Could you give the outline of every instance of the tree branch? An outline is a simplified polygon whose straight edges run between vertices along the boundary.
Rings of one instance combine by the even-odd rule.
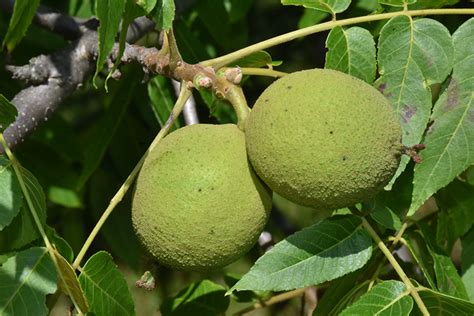
[[[69,46],[50,55],[42,55],[32,58],[28,64],[23,66],[6,66],[7,70],[13,73],[13,78],[25,81],[31,85],[18,93],[11,101],[16,107],[19,113],[16,121],[5,130],[4,136],[9,146],[13,148],[19,144],[44,121],[48,119],[62,102],[78,88],[91,75],[95,68],[95,60],[98,50],[98,33],[92,29],[83,30],[79,28],[83,33],[73,42]],[[138,18],[131,25],[127,33],[127,40],[132,42],[137,40],[146,33],[153,29],[154,23],[146,18]],[[59,26],[53,30],[72,34],[70,27],[74,19],[54,12]],[[42,13],[37,13],[38,19],[44,27],[46,23],[45,12],[49,11],[44,8]],[[9,5],[10,1],[0,0],[2,7]]]

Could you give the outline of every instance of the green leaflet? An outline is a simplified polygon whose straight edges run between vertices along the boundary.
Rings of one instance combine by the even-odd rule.
[[[181,291],[173,298],[166,300],[161,307],[160,310],[163,316],[186,316],[191,315],[208,316],[221,315],[227,310],[230,300],[229,296],[225,296],[226,289],[220,285],[208,280],[203,280],[190,285]]]
[[[156,6],[156,12],[153,19],[157,24],[158,29],[167,31],[172,28],[172,24],[174,19],[175,13],[175,7],[174,0],[158,0]]]
[[[35,315],[39,316],[48,315],[48,310],[45,303],[46,295],[54,293],[57,287],[57,273],[53,262],[46,248],[39,247],[35,247],[19,252],[14,256],[9,258],[0,268],[0,315]]]
[[[21,248],[40,237],[36,224],[29,208],[25,200],[20,211],[15,217],[9,226],[0,232],[0,252],[3,252]],[[32,201],[34,209],[42,225],[44,226],[46,222],[46,199],[42,188],[36,178],[25,168],[21,167],[22,176],[27,190],[28,191]]]
[[[85,264],[79,277],[79,281],[89,305],[89,311],[93,313],[97,316],[108,316],[112,315],[117,316],[121,315],[128,316],[135,315],[134,306],[127,284],[122,274],[113,261],[111,256],[104,251],[100,251],[92,256]]]
[[[426,288],[422,288],[418,292],[421,298],[431,315],[448,316],[470,316],[474,315],[474,304],[468,301],[451,296],[440,293]]]
[[[417,2],[417,0],[378,0],[379,3],[391,6],[402,7],[406,4],[413,4]]]
[[[376,61],[375,42],[372,35],[368,30],[358,27],[353,27],[346,29],[338,26],[331,30],[326,41],[327,50],[325,68],[338,70],[349,74],[365,81],[371,85],[375,79],[376,67]]]
[[[12,166],[10,161],[0,156],[0,198],[1,196],[0,205],[0,231],[10,224],[15,216],[19,213],[22,205],[22,195],[20,186],[15,174]]]
[[[99,37],[99,50],[96,65],[96,71],[93,80],[94,84],[97,75],[102,69],[107,57],[112,50],[119,28],[120,23],[125,7],[127,0],[97,0],[96,5],[96,13],[100,23],[98,31]]]
[[[385,281],[375,286],[367,293],[363,295],[353,304],[347,308],[340,314],[341,316],[370,315],[386,315],[409,316],[413,306],[413,300],[410,296],[404,283],[399,281],[391,280],[389,281]]]
[[[155,76],[149,81],[147,85],[148,95],[150,99],[151,103],[151,108],[160,126],[162,128],[167,121],[172,110],[173,109],[176,97],[173,90],[168,78],[161,76]],[[176,120],[172,126],[171,130],[181,127],[179,120]]]
[[[360,218],[353,216],[334,216],[302,230],[288,237],[277,244],[260,258],[246,275],[228,291],[239,290],[270,290],[274,291],[295,289],[317,284],[337,278],[364,266],[370,258],[372,253],[372,242],[367,232],[360,227],[361,222]]]
[[[282,5],[294,5],[303,6],[306,8],[314,9],[326,12],[333,14],[340,13],[344,11],[350,6],[351,0],[281,0]]]
[[[3,41],[2,46],[7,48],[10,53],[24,36],[33,19],[35,13],[40,3],[40,0],[16,0],[14,3],[14,8],[12,17],[11,17],[7,33]]]
[[[453,51],[452,41],[448,30],[439,22],[429,19],[421,19],[415,20],[407,16],[399,16],[392,19],[382,28],[378,44],[378,60],[381,77],[377,80],[376,85],[381,92],[389,99],[395,111],[399,116],[403,132],[402,143],[407,146],[411,146],[420,143],[429,120],[431,109],[431,93],[428,86],[434,83],[444,82],[452,67]],[[405,168],[410,159],[403,155],[399,168],[388,186],[389,189]]]
[[[1,94],[0,95],[0,132],[3,132],[10,124],[14,122],[17,115],[17,111],[15,107]]]
[[[452,75],[449,85],[446,90],[437,101],[431,116],[433,123],[428,130],[424,142],[427,148],[421,152],[423,162],[415,167],[413,196],[409,214],[413,214],[432,194],[448,184],[458,175],[474,162],[474,126],[473,122],[474,110],[474,19],[472,18],[460,26],[453,36],[455,55],[455,61]]]

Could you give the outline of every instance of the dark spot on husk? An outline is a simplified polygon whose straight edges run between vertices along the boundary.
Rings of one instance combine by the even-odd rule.
[[[198,188],[198,192],[201,192],[203,190],[200,188]]]
[[[288,91],[289,90],[292,89],[292,86],[287,86]]]
[[[379,91],[383,94],[386,88],[386,84],[384,83],[381,84],[377,87]]]
[[[268,102],[269,101],[268,97],[267,99],[264,99],[264,102]]]
[[[345,161],[347,160],[346,156],[342,156],[342,160]]]
[[[332,135],[332,134],[335,132],[331,131],[328,133]]]

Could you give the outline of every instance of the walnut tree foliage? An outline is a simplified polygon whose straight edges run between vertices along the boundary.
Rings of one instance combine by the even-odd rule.
[[[61,315],[73,309],[75,314],[114,315],[235,315],[261,308],[261,315],[298,315],[303,310],[312,315],[474,315],[474,19],[473,1],[453,0],[221,0],[113,0],[26,1],[3,1],[0,13],[0,37],[4,53],[0,61],[0,211],[0,315]],[[245,71],[241,84],[250,107],[274,78],[255,75],[260,72],[276,75],[274,70],[288,72],[318,67],[342,71],[373,85],[388,98],[403,127],[402,145],[420,149],[415,163],[407,155],[402,158],[398,170],[386,188],[373,199],[343,210],[312,210],[274,195],[272,215],[266,229],[274,244],[270,249],[256,245],[247,255],[227,267],[204,273],[186,273],[159,266],[148,257],[136,238],[131,223],[131,191],[123,195],[92,244],[85,242],[112,198],[134,169],[157,133],[165,128],[178,129],[187,123],[181,116],[170,126],[166,125],[178,95],[171,80],[172,72],[159,75],[119,58],[125,52],[126,30],[142,16],[154,21],[154,29],[142,35],[135,45],[159,48],[168,38],[188,65],[237,66]],[[90,56],[94,71],[60,105],[11,151],[2,135],[18,117],[32,115],[15,107],[14,98],[35,83],[12,79],[8,65],[24,65],[37,56],[54,54],[73,42],[55,29],[45,29],[34,15],[48,9],[90,24],[97,34],[96,55]],[[236,123],[237,117],[230,104],[208,89],[195,89],[192,94],[200,123]],[[317,304],[295,298],[307,292],[317,295]],[[292,38],[288,32],[302,30]],[[51,71],[47,80],[55,80]],[[261,42],[263,47],[250,46]]]

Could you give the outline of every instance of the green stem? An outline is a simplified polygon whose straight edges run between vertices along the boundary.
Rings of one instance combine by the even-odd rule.
[[[51,244],[48,238],[41,222],[37,214],[29,192],[26,187],[23,177],[21,169],[21,165],[16,159],[16,158],[11,151],[2,133],[0,133],[0,142],[4,150],[12,164],[22,191],[27,203],[29,209],[35,222],[37,228],[49,252],[53,249]]]
[[[419,295],[417,290],[404,271],[398,263],[394,257],[391,252],[386,246],[367,220],[362,217],[362,224],[367,231],[375,241],[380,249],[388,260],[405,285],[418,306],[423,315],[429,316],[430,314],[420,296]]]
[[[61,268],[60,267],[56,256],[58,255],[55,249],[52,245],[48,238],[40,219],[38,215],[29,192],[26,186],[23,178],[23,174],[21,170],[22,166],[21,165],[11,151],[2,133],[0,133],[0,142],[4,150],[12,164],[22,191],[33,219],[46,247],[49,254],[54,264],[59,276],[61,280],[65,285],[67,284]],[[71,299],[79,314],[79,315],[83,315],[81,308],[79,306],[75,300],[73,295],[70,291],[68,286],[65,286],[67,293]]]
[[[241,87],[233,84],[226,87],[228,89],[225,94],[225,98],[231,103],[237,116],[237,121],[238,119],[237,126],[242,130],[244,130],[244,124],[247,117],[250,112],[246,99]]]
[[[337,26],[344,26],[374,21],[382,20],[404,15],[409,16],[440,15],[463,15],[474,15],[474,9],[433,9],[406,11],[402,11],[364,16],[327,22],[308,27],[287,33],[258,43],[216,58],[201,62],[200,64],[204,66],[211,66],[218,69],[241,58],[262,50],[302,37],[331,29]]]
[[[287,73],[266,68],[252,68],[242,67],[241,70],[243,75],[254,75],[261,76],[278,77],[282,77],[286,75]]]
[[[107,219],[116,206],[123,198],[126,193],[133,183],[141,168],[145,160],[148,155],[168,132],[170,128],[183,109],[185,103],[191,94],[191,91],[186,87],[186,83],[182,81],[180,93],[171,113],[167,121],[155,138],[145,153],[117,192],[111,200],[108,206],[95,226],[85,242],[72,265],[73,269],[78,269],[87,251],[100,230]]]

